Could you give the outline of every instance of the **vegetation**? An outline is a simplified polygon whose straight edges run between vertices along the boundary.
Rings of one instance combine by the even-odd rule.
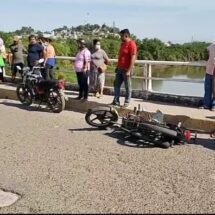
[[[209,44],[205,42],[195,42],[180,44],[173,44],[170,42],[167,44],[156,38],[152,39],[144,38],[146,39],[138,39],[135,35],[131,35],[136,42],[138,47],[138,59],[143,60],[155,60],[178,61],[197,61],[206,60],[208,56],[207,55],[206,48]],[[80,26],[70,28],[72,31],[89,32],[82,35],[86,40],[90,49],[92,48],[92,40],[98,36],[92,33],[94,29],[101,29],[107,32],[119,32],[119,29],[115,27],[109,27],[104,24],[100,26],[96,24],[94,25],[87,24],[85,25],[78,25]],[[62,56],[75,56],[77,51],[77,47],[76,40],[68,38],[66,39],[55,39],[53,43],[56,50],[57,55]],[[0,32],[0,36],[5,42],[7,48],[12,41],[12,35],[23,35],[23,44],[27,47],[28,42],[26,37],[33,32],[40,34],[42,33],[40,31],[36,31],[31,27],[22,27],[21,29],[14,32],[10,32],[8,33],[4,32]],[[118,52],[120,45],[120,40],[117,38],[106,38],[102,37],[102,44],[103,48],[107,53],[110,58],[117,58]],[[68,29],[67,25],[60,28],[54,29],[54,31],[59,31]]]
[[[134,34],[132,37],[136,42],[138,47],[138,60],[153,60],[176,61],[202,61],[207,60],[208,56],[206,49],[209,43],[203,42],[193,42],[181,44],[165,43],[158,39],[157,38],[149,39],[148,38],[142,39],[137,38]],[[96,29],[101,29],[103,32],[118,33],[119,29],[115,27],[109,27],[105,25],[100,26],[96,24],[94,25],[87,24],[85,25],[80,25],[76,27],[69,28],[66,26],[59,28],[54,29],[54,31],[58,31],[71,29],[71,31],[77,31],[82,32],[82,36],[87,42],[87,46],[92,50],[92,40],[96,38],[101,38],[102,47],[107,53],[110,58],[117,58],[120,45],[120,39],[109,36],[104,36],[102,37],[92,32]],[[53,39],[53,45],[55,48],[57,56],[75,56],[77,52],[77,44],[76,40],[68,37],[67,38]],[[40,34],[43,32],[36,31],[31,27],[22,27],[21,29],[13,32],[0,32],[0,37],[4,40],[7,50],[12,41],[13,35],[22,35],[22,41],[23,45],[27,48],[28,44],[28,36],[33,33]],[[73,67],[70,60],[60,60],[56,62],[58,67],[57,74],[63,72],[67,80],[75,83],[76,79],[74,71],[71,76],[71,71],[73,71]],[[136,66],[135,71],[135,75],[142,75],[142,68]],[[109,65],[108,70],[110,71],[114,71],[114,65]],[[155,74],[156,77],[156,71]]]

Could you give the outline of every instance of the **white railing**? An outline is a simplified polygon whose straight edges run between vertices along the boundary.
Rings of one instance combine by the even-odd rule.
[[[152,91],[152,80],[160,80],[171,81],[184,82],[199,83],[203,83],[203,80],[201,79],[189,80],[191,79],[182,79],[176,78],[178,79],[170,78],[164,78],[152,77],[152,65],[157,65],[176,66],[189,66],[200,67],[204,67],[206,66],[206,62],[188,62],[168,61],[162,61],[142,60],[136,60],[135,65],[141,65],[143,69],[143,76],[132,76],[133,78],[137,78],[142,79],[145,83],[143,89],[144,90],[148,91]],[[76,57],[58,56],[57,55],[56,59],[65,60],[69,60],[74,61]],[[117,63],[117,59],[110,59],[110,62],[113,63]],[[111,75],[109,76],[114,76],[112,75]]]

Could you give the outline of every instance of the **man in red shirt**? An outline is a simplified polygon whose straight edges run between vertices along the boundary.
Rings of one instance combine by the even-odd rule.
[[[126,93],[125,98],[124,107],[128,107],[131,99],[132,90],[131,85],[131,77],[132,71],[136,58],[137,52],[137,48],[136,44],[130,37],[130,33],[128,29],[123,29],[125,30],[120,31],[121,39],[122,42],[120,47],[118,60],[117,67],[115,72],[116,72],[114,84],[114,99],[112,104],[115,105],[120,106],[120,89],[123,82],[124,82],[125,86]]]

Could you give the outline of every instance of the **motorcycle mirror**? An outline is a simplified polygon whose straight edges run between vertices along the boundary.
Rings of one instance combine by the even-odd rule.
[[[44,59],[42,58],[40,59],[39,59],[38,63],[40,64],[44,62]]]
[[[21,70],[23,69],[19,66],[17,66],[15,67],[19,70]]]

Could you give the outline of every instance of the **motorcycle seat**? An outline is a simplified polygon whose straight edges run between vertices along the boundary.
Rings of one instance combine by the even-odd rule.
[[[49,89],[54,88],[57,84],[57,80],[40,80],[38,84],[38,86],[42,88]]]

